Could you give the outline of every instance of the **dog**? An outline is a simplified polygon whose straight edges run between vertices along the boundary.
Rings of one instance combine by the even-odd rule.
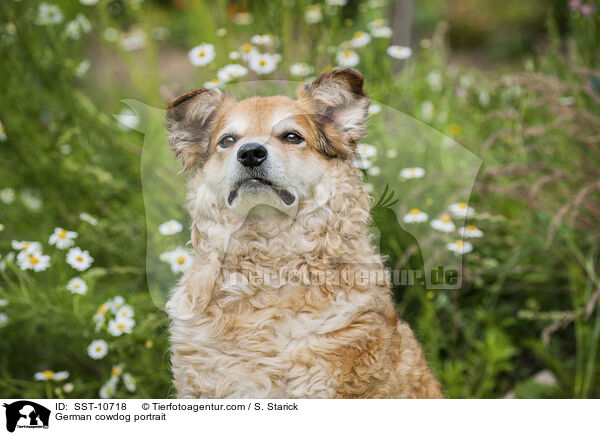
[[[359,140],[366,134],[369,100],[363,88],[364,77],[354,69],[335,69],[298,88],[296,100],[285,96],[253,97],[239,101],[232,95],[217,89],[195,89],[172,100],[167,107],[166,124],[170,146],[189,172],[189,211],[193,220],[191,234],[194,259],[166,304],[171,321],[172,369],[179,398],[443,398],[441,386],[429,369],[420,346],[408,325],[397,318],[389,284],[389,276],[367,230],[370,220],[369,201],[360,170],[351,164]],[[256,280],[253,275],[268,276],[273,272],[295,272],[311,276],[319,273],[337,277],[334,281]],[[355,279],[367,269],[383,274],[380,283]]]

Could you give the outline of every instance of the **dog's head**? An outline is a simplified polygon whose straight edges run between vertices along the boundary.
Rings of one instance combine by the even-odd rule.
[[[315,81],[298,89],[298,98],[294,100],[284,96],[256,97],[238,101],[231,95],[219,90],[196,89],[171,100],[167,110],[167,127],[170,133],[169,141],[173,150],[183,161],[184,168],[195,172],[196,188],[217,209],[230,211],[235,214],[244,215],[258,205],[267,205],[284,213],[296,207],[313,194],[314,188],[335,158],[347,159],[354,151],[356,144],[365,134],[369,102],[363,89],[363,77],[358,71],[350,69],[337,69],[320,75]]]

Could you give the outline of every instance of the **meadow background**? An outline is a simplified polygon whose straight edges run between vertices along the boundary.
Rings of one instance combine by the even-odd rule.
[[[424,198],[418,212],[408,211],[404,223],[426,228],[463,262],[464,283],[458,291],[427,291],[414,285],[394,288],[399,313],[413,326],[449,398],[600,398],[600,136],[599,3],[595,0],[548,1],[440,0],[216,1],[168,0],[4,0],[0,10],[0,397],[171,397],[174,393],[170,386],[167,317],[149,295],[146,271],[146,221],[139,169],[144,137],[136,129],[140,120],[120,100],[133,99],[161,108],[169,97],[194,87],[223,85],[258,79],[305,80],[338,65],[354,66],[366,74],[366,90],[377,103],[403,112],[449,140],[438,156],[458,166],[450,146],[455,142],[483,159],[465,212],[450,209],[444,221],[435,206],[439,198]],[[398,231],[397,213],[387,213],[382,188],[390,180],[401,183],[427,182],[402,157],[410,155],[412,139],[399,133],[397,142],[364,146],[365,174],[374,190],[374,217],[390,267],[420,266],[409,237]],[[173,221],[160,229],[160,235],[185,241],[186,231]],[[176,275],[186,260],[185,254],[171,251],[164,259]],[[461,213],[468,215],[469,228],[460,247]],[[461,200],[449,184],[445,204]],[[376,131],[380,114],[375,106],[369,122]]]

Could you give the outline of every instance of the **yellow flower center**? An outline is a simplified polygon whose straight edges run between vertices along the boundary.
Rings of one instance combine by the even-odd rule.
[[[119,330],[123,330],[125,327],[125,325],[123,324],[119,324],[118,327]]]
[[[355,39],[358,38],[362,37],[364,34],[364,32],[360,31],[358,31],[354,33],[354,37]]]
[[[419,209],[411,209],[409,213],[412,215],[417,215],[421,213]]]
[[[43,376],[47,379],[51,379],[54,375],[54,372],[50,370],[46,370],[42,372]]]
[[[101,352],[102,350],[103,349],[99,346],[97,347],[96,348],[96,352]]]
[[[111,375],[114,376],[116,376],[120,374],[121,370],[119,367],[113,367],[112,372],[111,370]]]
[[[79,256],[77,258],[76,256],[76,261],[81,262],[83,261],[83,257]]]
[[[62,230],[58,235],[59,238],[65,238],[67,234],[66,230]]]
[[[458,204],[460,209],[465,209],[467,208],[467,204],[463,202],[462,202]]]
[[[98,308],[98,312],[101,313],[105,313],[108,309],[109,308],[105,305],[107,304],[103,304]]]
[[[186,260],[185,259],[184,257],[178,257],[177,261],[179,265],[180,264],[184,264]]]
[[[263,66],[267,63],[263,60],[261,60],[260,63],[261,66]]]
[[[246,53],[250,52],[250,51],[252,47],[250,44],[245,44],[242,46],[242,50]]]
[[[353,53],[349,50],[345,50],[343,53],[346,58],[349,58],[352,54]]]
[[[446,216],[441,217],[441,221],[445,223],[451,222],[451,218],[449,216],[445,215]]]
[[[198,57],[203,57],[205,56],[205,52],[204,51],[200,51],[198,55],[200,56]]]
[[[462,241],[457,241],[456,244],[457,247],[462,247],[464,244],[464,242]]]
[[[39,263],[39,261],[36,257],[32,256],[29,259],[30,264],[34,265],[35,264]]]
[[[473,231],[477,229],[475,226],[471,225],[469,225],[468,227],[467,225],[467,230],[469,231]]]

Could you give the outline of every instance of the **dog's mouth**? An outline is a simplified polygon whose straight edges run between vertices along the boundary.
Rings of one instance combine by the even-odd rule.
[[[285,189],[277,187],[270,181],[264,178],[258,177],[253,177],[240,181],[230,193],[228,197],[228,204],[231,206],[233,202],[236,198],[241,188],[243,188],[252,191],[257,191],[265,189],[269,189],[277,194],[278,197],[282,200],[285,205],[289,206],[293,204],[296,198],[292,193]]]

